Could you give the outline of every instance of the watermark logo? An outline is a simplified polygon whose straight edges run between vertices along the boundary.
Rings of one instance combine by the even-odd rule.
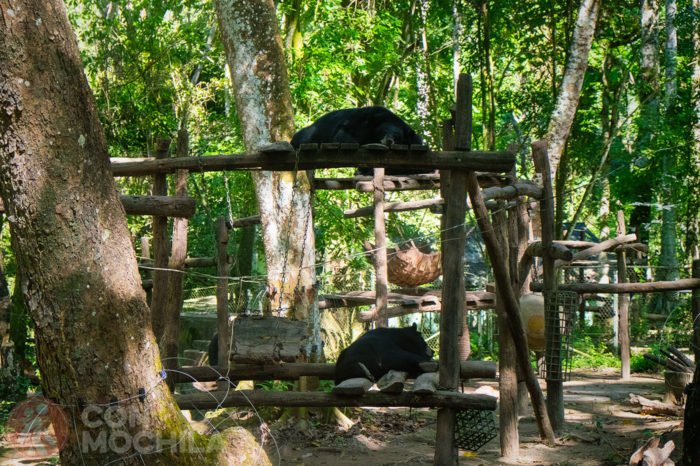
[[[67,444],[69,433],[69,424],[65,413],[60,406],[41,396],[33,396],[17,404],[10,413],[6,422],[6,438],[10,446],[15,449],[20,450],[23,458],[27,459],[44,458],[54,456]]]

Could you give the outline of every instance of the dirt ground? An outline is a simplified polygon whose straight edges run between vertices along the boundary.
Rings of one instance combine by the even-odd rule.
[[[671,458],[678,461],[682,450],[682,419],[640,415],[638,408],[631,407],[628,400],[630,392],[660,401],[664,391],[662,376],[635,376],[623,383],[615,369],[591,370],[575,370],[570,381],[564,384],[566,428],[556,447],[546,447],[540,443],[534,418],[531,414],[523,416],[520,421],[520,451],[516,461],[508,462],[500,458],[499,437],[494,438],[476,452],[460,451],[460,464],[487,465],[627,465],[631,454],[650,436],[662,436],[662,446],[668,440],[674,440],[676,448]],[[265,440],[265,449],[273,465],[316,466],[335,466],[364,465],[368,466],[432,464],[434,455],[436,410],[396,408],[368,409],[352,409],[347,415],[355,422],[352,428],[344,429],[312,421],[310,428],[302,432],[293,426],[273,425]],[[0,440],[0,464],[48,464],[40,461],[23,461],[17,451],[5,450]],[[465,386],[465,393],[482,386],[481,390],[490,390],[496,395],[497,382],[478,382]],[[252,428],[252,432],[259,433],[260,428]]]
[[[476,452],[460,451],[460,464],[487,465],[627,465],[631,454],[650,436],[662,436],[661,446],[668,440],[673,440],[676,448],[671,458],[678,461],[682,450],[682,419],[641,415],[638,408],[631,407],[628,400],[630,392],[652,399],[661,400],[664,391],[663,378],[659,376],[635,376],[623,383],[619,378],[618,371],[611,369],[595,370],[575,371],[570,382],[564,384],[566,427],[557,447],[549,448],[540,443],[536,424],[532,414],[520,418],[520,451],[516,461],[508,462],[500,458],[499,437],[494,438]],[[350,416],[359,423],[347,431],[319,424],[304,435],[292,428],[273,428],[276,446],[269,440],[266,450],[273,464],[298,466],[395,465],[433,464],[436,416],[434,409],[356,409]],[[496,387],[496,382],[479,382],[478,385]],[[472,390],[477,386],[471,383],[464,391]]]

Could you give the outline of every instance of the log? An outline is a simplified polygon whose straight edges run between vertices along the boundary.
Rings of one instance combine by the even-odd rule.
[[[653,415],[674,416],[674,417],[683,415],[683,408],[676,405],[648,399],[639,395],[632,393],[629,396],[630,405],[641,408],[641,413],[644,414]]]
[[[427,180],[419,180],[411,178],[401,178],[393,177],[397,179],[384,179],[383,184],[384,192],[393,191],[424,190],[434,190],[439,188],[439,185],[437,181]],[[354,188],[359,192],[369,193],[374,191],[374,186],[372,181],[358,181]]]
[[[376,248],[373,254],[375,271],[376,315],[376,321],[375,323],[377,327],[388,327],[388,318],[386,314],[388,306],[388,262],[386,244],[386,235],[384,209],[384,199],[385,193],[383,189],[383,184],[385,168],[375,168],[373,181],[374,235]]]
[[[558,243],[552,242],[549,252],[553,258],[567,261],[571,261],[574,255],[572,251],[567,247]],[[529,244],[525,253],[533,257],[543,257],[545,251],[541,241],[534,241]]]
[[[510,200],[520,196],[527,196],[539,200],[542,196],[542,188],[531,182],[519,180],[505,187],[490,187],[483,190],[482,194],[485,200]]]
[[[408,375],[406,372],[391,370],[389,372],[380,378],[377,382],[377,386],[381,392],[386,393],[392,393],[394,394],[403,392],[404,386]]]
[[[428,199],[409,202],[402,202],[386,203],[384,206],[384,212],[397,212],[418,210],[437,206],[441,206],[445,203],[443,199]],[[344,218],[356,218],[370,216],[374,214],[374,206],[368,206],[359,208],[344,210]]]
[[[419,375],[416,379],[414,383],[413,389],[413,393],[420,396],[431,395],[435,394],[437,390],[438,384],[438,377],[437,373],[433,372],[428,372]]]
[[[662,449],[657,448],[660,442],[660,437],[650,437],[646,443],[631,455],[629,462],[629,466],[673,466],[675,463],[670,459],[670,455],[675,448],[674,442],[670,440],[666,443]]]
[[[332,393],[336,395],[347,396],[361,396],[368,392],[373,385],[373,382],[365,378],[352,378],[343,381],[332,389]]]
[[[667,359],[663,359],[647,352],[643,354],[643,358],[650,360],[659,364],[673,371],[683,372],[687,371],[684,366],[680,365],[673,361]]]
[[[253,216],[245,217],[233,220],[230,224],[230,229],[237,228],[242,228],[254,225],[260,225],[260,215],[255,215]]]
[[[216,257],[204,257],[200,258],[186,258],[184,264],[186,268],[194,268],[209,267],[213,267],[217,265],[217,261]],[[232,264],[233,259],[230,255],[228,258],[228,263]]]
[[[168,373],[168,378],[173,378],[178,383],[197,381],[203,382],[208,381],[217,381],[224,373],[229,379],[236,380],[295,380],[303,376],[310,376],[325,380],[330,380],[334,379],[335,364],[308,363],[248,364],[235,363],[231,365],[230,369],[224,366],[211,367],[207,366],[203,367],[181,367],[176,371]],[[471,360],[460,362],[460,379],[484,378],[493,380],[496,376],[496,363],[491,361],[480,361]],[[437,372],[439,361],[430,361],[419,364],[424,372]]]
[[[168,196],[164,195],[144,196],[121,195],[120,197],[126,213],[132,215],[145,215],[162,216],[182,218],[189,218],[193,216],[195,212],[195,199],[185,196]]]
[[[362,396],[340,396],[326,392],[288,392],[253,390],[231,390],[202,393],[194,393],[174,396],[180,409],[214,409],[226,407],[274,406],[289,407],[325,407],[340,406],[359,407],[363,406],[372,407],[421,407],[490,410],[495,410],[497,406],[497,398],[488,395],[468,394],[439,390],[434,395],[418,396],[410,392],[398,394],[387,394],[375,391],[371,391]]]
[[[176,157],[165,160],[150,159],[132,162],[112,163],[111,169],[114,176],[140,176],[172,173],[180,168],[193,172],[241,170],[263,170],[284,171],[347,167],[388,168],[403,168],[407,166],[428,172],[439,169],[452,169],[475,170],[492,173],[510,172],[515,162],[515,154],[507,151],[436,151],[432,152],[412,151],[395,151],[379,152],[362,148],[355,151],[339,150],[300,151],[297,155],[295,151],[279,152],[273,154],[260,152],[247,154],[215,155],[200,157]]]
[[[636,240],[637,238],[636,234],[629,234],[625,235],[621,235],[615,238],[610,239],[597,244],[596,245],[578,252],[573,256],[572,261],[582,260],[600,253],[609,249],[613,249],[622,244],[631,242]],[[555,262],[555,267],[559,267],[565,265],[565,261],[559,260]]]
[[[595,283],[579,283],[559,284],[558,289],[563,290],[574,291],[578,293],[608,293],[612,294],[621,293],[647,293],[663,291],[670,291],[700,289],[700,279],[696,278],[682,279],[672,281],[658,281],[656,282],[607,284]],[[541,282],[533,282],[530,287],[531,291],[542,291],[543,287]]]
[[[441,312],[442,291],[431,291],[419,296],[402,293],[389,293],[388,298],[390,303],[397,304],[399,308],[416,309],[407,313],[418,312],[423,312],[422,309],[433,312]],[[375,293],[371,291],[356,291],[343,294],[336,294],[322,295],[319,300],[319,309],[327,309],[373,305]],[[465,309],[495,309],[495,293],[486,291],[467,291],[465,297]],[[406,314],[396,308],[397,316]]]
[[[694,362],[679,350],[675,347],[669,344],[667,347],[669,351],[673,354],[685,364],[688,367],[693,371],[695,370],[696,366],[695,362]]]

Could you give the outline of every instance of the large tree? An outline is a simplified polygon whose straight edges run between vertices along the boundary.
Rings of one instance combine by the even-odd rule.
[[[62,464],[105,464],[116,460],[123,464],[187,464],[204,461],[207,445],[195,435],[178,409],[160,373],[161,366],[124,213],[109,167],[107,148],[93,98],[84,75],[77,45],[61,0],[0,0],[0,133],[0,191],[8,216],[14,253],[23,277],[23,293],[34,325],[43,394],[61,404],[68,416],[69,438],[60,455]],[[116,417],[107,422],[108,408]]]
[[[289,141],[294,133],[294,120],[287,71],[273,0],[215,0],[217,15],[230,69],[237,110],[247,151],[253,152],[274,141]],[[257,171],[253,174],[262,226],[266,260],[270,306],[273,313],[301,320],[310,320],[317,340],[319,336],[318,309],[315,303],[314,237],[311,207],[311,187],[306,172],[281,172]]]

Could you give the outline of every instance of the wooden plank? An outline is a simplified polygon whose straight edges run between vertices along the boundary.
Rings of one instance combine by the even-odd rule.
[[[490,410],[495,410],[497,406],[497,398],[488,395],[468,394],[439,390],[433,395],[419,397],[409,391],[399,394],[387,394],[376,391],[371,391],[362,396],[339,396],[333,393],[323,392],[302,392],[250,390],[230,390],[224,391],[178,395],[174,396],[180,409],[215,409],[221,407],[230,407],[239,406],[248,407],[252,405],[257,407],[266,406],[295,407],[364,406],[371,407],[421,407]]]
[[[389,372],[380,378],[377,382],[377,386],[381,392],[386,393],[392,393],[394,394],[403,392],[404,386],[408,375],[406,372],[391,370]]]
[[[332,389],[332,393],[336,395],[347,396],[361,396],[368,392],[373,385],[373,382],[366,378],[352,378],[343,381]]]
[[[283,317],[268,317],[238,316],[234,321],[234,347],[232,351],[232,359],[237,362],[247,363],[256,362],[292,362],[304,357],[304,353],[310,333],[307,323],[303,321],[296,321]]]
[[[262,153],[205,156],[201,157],[177,157],[164,160],[149,160],[112,164],[111,169],[114,176],[140,176],[173,173],[180,168],[193,172],[241,170],[267,170],[284,171],[347,167],[386,168],[403,168],[407,166],[428,172],[439,169],[452,169],[475,170],[491,173],[501,173],[510,171],[515,164],[515,154],[507,151],[442,151],[424,152],[415,150],[378,152],[361,148],[355,151],[336,150],[300,151],[298,155],[293,151],[270,154]]]

